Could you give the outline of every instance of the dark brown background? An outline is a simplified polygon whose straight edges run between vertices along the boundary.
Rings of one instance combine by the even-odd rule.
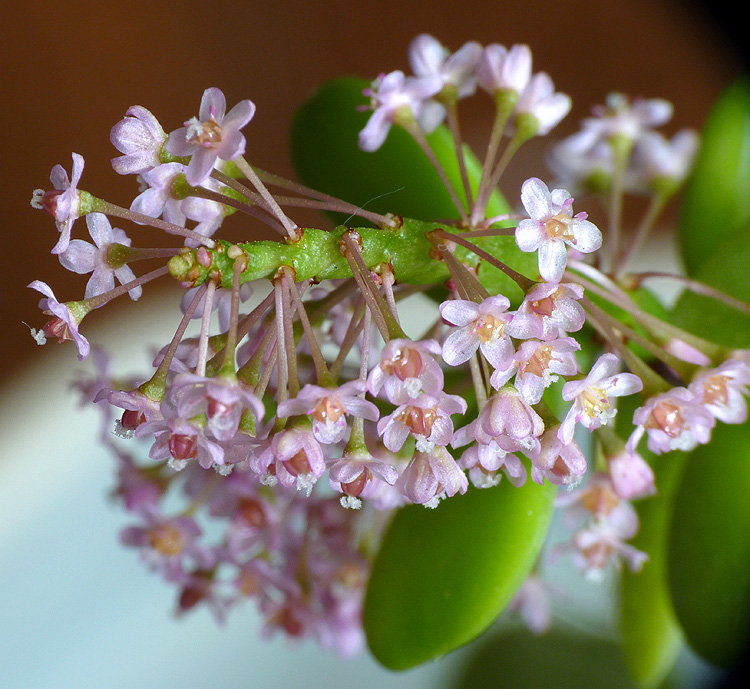
[[[5,3],[2,16],[4,126],[2,262],[3,378],[41,359],[46,350],[36,347],[22,321],[39,328],[45,321],[36,307],[38,296],[24,286],[35,278],[48,282],[61,300],[81,297],[86,279],[66,272],[49,252],[59,236],[50,217],[28,206],[33,188],[49,186],[49,171],[56,162],[70,170],[72,150],[86,159],[82,187],[99,196],[128,206],[134,192],[134,179],[116,176],[108,162],[115,152],[108,140],[110,129],[133,103],[151,108],[168,131],[196,113],[202,91],[209,86],[222,87],[230,104],[249,97],[258,105],[256,117],[246,129],[249,159],[262,167],[292,176],[286,136],[294,110],[323,80],[347,74],[372,78],[380,72],[407,67],[407,44],[419,32],[430,32],[454,50],[469,38],[485,43],[530,43],[536,69],[550,72],[558,89],[574,96],[574,110],[555,134],[571,133],[582,116],[610,90],[671,100],[677,110],[669,131],[685,126],[700,126],[715,96],[743,70],[743,64],[713,20],[698,4],[683,0],[526,0],[519,2],[476,0],[469,2],[394,0],[362,4],[341,0],[323,2],[161,2],[137,0],[118,4],[38,1]],[[464,121],[478,132],[487,124],[488,110],[480,108]],[[114,311],[138,312],[124,303],[90,315],[90,321],[111,317]],[[125,227],[137,245],[149,245],[149,230]],[[79,221],[74,234],[85,237],[85,224]],[[134,339],[137,346],[137,323],[134,319]],[[468,137],[481,142],[480,133]]]

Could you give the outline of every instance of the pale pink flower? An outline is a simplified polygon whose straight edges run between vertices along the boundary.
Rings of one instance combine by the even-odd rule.
[[[445,448],[437,445],[431,452],[416,451],[413,457],[396,482],[396,486],[411,502],[429,507],[436,507],[441,498],[453,496],[458,492],[465,493],[468,487],[468,478]]]
[[[124,118],[112,127],[110,138],[111,142],[117,150],[124,154],[112,159],[111,163],[115,171],[120,174],[143,174],[156,167],[161,163],[161,155],[167,136],[155,116],[143,106],[133,106],[128,109]]]
[[[686,179],[691,170],[700,142],[698,134],[694,131],[685,129],[679,132],[669,139],[656,132],[648,131],[642,133],[637,140],[626,179],[626,185],[630,191],[651,193],[656,190],[665,189],[672,192]]]
[[[443,344],[442,353],[443,361],[452,366],[457,366],[469,360],[478,349],[494,368],[504,368],[512,358],[514,350],[510,337],[523,338],[532,337],[536,332],[534,319],[524,314],[518,315],[506,312],[511,303],[506,297],[500,295],[489,297],[479,304],[466,300],[450,300],[440,304],[440,312],[443,320],[459,328],[450,333]]]
[[[41,281],[35,280],[26,286],[46,295],[39,302],[39,307],[45,313],[52,317],[38,335],[33,329],[31,334],[39,338],[43,344],[45,337],[57,337],[60,343],[66,340],[73,340],[77,347],[79,361],[84,359],[90,354],[90,345],[87,339],[79,333],[78,327],[88,309],[76,309],[75,314],[70,305],[80,305],[81,302],[62,303],[58,302],[49,286]]]
[[[541,334],[536,336],[543,340],[552,340],[561,337],[570,332],[576,332],[583,327],[585,320],[585,313],[582,306],[578,302],[583,297],[584,291],[580,285],[572,283],[564,283],[544,282],[536,285],[527,294],[517,313],[530,314],[541,321]]]
[[[110,264],[110,247],[114,244],[130,247],[131,241],[122,229],[112,227],[107,217],[101,213],[91,213],[86,216],[86,223],[94,244],[81,240],[75,239],[70,242],[67,248],[59,257],[60,262],[66,269],[79,274],[92,274],[86,286],[85,295],[87,299],[114,289],[115,277],[123,285],[135,279],[135,274],[127,264]],[[128,291],[131,299],[136,300],[142,295],[142,288],[138,286]]]
[[[442,120],[444,112],[442,108],[427,107],[427,103],[441,90],[443,84],[440,76],[436,75],[425,77],[406,77],[402,71],[395,71],[388,74],[381,74],[363,94],[371,98],[370,108],[374,111],[366,125],[359,134],[359,145],[361,149],[371,152],[380,148],[385,140],[392,124],[400,117],[415,118],[425,133],[429,133],[437,127]]]
[[[320,443],[314,436],[310,428],[297,427],[276,432],[271,438],[270,444],[257,459],[253,467],[261,476],[275,476],[283,486],[303,491],[309,496],[315,483],[326,472],[326,460]]]
[[[478,64],[476,72],[477,83],[483,89],[492,95],[500,93],[511,92],[517,95],[524,91],[531,77],[531,70],[532,58],[530,49],[527,45],[519,44],[513,45],[509,50],[500,44],[492,44],[485,47]]]
[[[628,449],[635,451],[644,433],[648,434],[648,449],[658,454],[675,450],[690,451],[700,444],[705,444],[709,442],[712,430],[716,422],[713,414],[701,402],[692,391],[682,387],[678,387],[651,398],[645,404],[634,412],[633,421],[636,426],[627,443]]]
[[[601,247],[602,235],[598,228],[586,218],[586,213],[571,214],[573,200],[568,192],[562,189],[556,189],[551,192],[543,182],[535,177],[524,181],[521,193],[521,200],[530,218],[520,222],[515,233],[516,241],[520,249],[525,252],[538,251],[539,269],[541,277],[546,280],[557,283],[561,280],[567,264],[567,245],[582,253],[591,253]]]
[[[365,381],[354,380],[332,389],[309,384],[305,385],[295,398],[283,401],[278,407],[277,414],[280,418],[299,415],[306,415],[312,419],[312,432],[319,442],[326,444],[336,444],[344,439],[348,429],[346,419],[348,415],[373,421],[378,419],[379,414],[377,406],[361,397],[366,388]]]
[[[417,449],[428,452],[436,445],[445,446],[451,441],[454,427],[450,415],[459,413],[464,414],[467,408],[467,402],[459,396],[442,393],[438,396],[422,395],[397,408],[393,413],[380,419],[377,426],[378,433],[383,436],[383,442],[386,448],[393,452],[398,452],[410,434],[417,439]]]
[[[31,203],[32,207],[46,209],[55,219],[56,225],[61,235],[56,245],[52,250],[52,254],[60,254],[66,250],[70,241],[71,231],[75,220],[82,215],[80,194],[77,188],[84,166],[83,156],[73,152],[72,173],[70,179],[64,168],[60,165],[54,165],[50,175],[50,180],[54,186],[54,191],[35,190]]]
[[[210,551],[200,543],[201,529],[194,519],[185,516],[167,517],[161,514],[155,507],[147,506],[141,513],[144,522],[142,526],[130,526],[123,529],[120,535],[120,540],[124,545],[139,548],[143,558],[150,567],[158,571],[168,580],[175,581],[184,571],[187,563],[191,563],[207,569],[213,565],[214,561]]]
[[[587,463],[584,455],[579,446],[573,441],[565,444],[560,438],[558,432],[559,427],[552,427],[542,435],[538,452],[528,454],[532,464],[531,478],[538,484],[543,484],[545,478],[555,485],[564,485],[571,487],[580,481],[587,471]]]
[[[222,91],[216,87],[204,90],[198,116],[186,122],[184,127],[170,133],[165,146],[168,152],[177,156],[191,156],[186,175],[188,183],[194,186],[198,185],[209,176],[217,158],[227,161],[244,154],[246,141],[240,131],[252,118],[255,112],[255,106],[251,100],[243,100],[226,113],[226,100]]]
[[[639,454],[625,450],[607,459],[612,485],[617,495],[625,500],[631,500],[652,495],[656,492],[654,471]]]
[[[697,401],[710,411],[715,418],[725,423],[736,424],[744,423],[748,417],[748,409],[744,396],[748,395],[748,385],[750,385],[750,365],[737,360],[728,360],[716,368],[703,371],[690,384],[688,388],[695,396]]]
[[[177,177],[186,172],[187,167],[180,163],[173,162],[159,165],[142,173],[142,177],[148,187],[133,200],[130,207],[132,211],[156,218],[163,216],[165,221],[183,227],[187,218],[181,208],[182,200],[174,197],[172,191],[173,185]]]
[[[192,418],[201,414],[207,415],[205,431],[218,441],[230,441],[237,432],[243,413],[249,410],[253,415],[258,426],[265,413],[263,403],[240,382],[231,378],[222,376],[208,377],[186,372],[176,376],[170,388],[169,397],[175,405],[178,415],[184,418]]]
[[[610,401],[610,397],[624,396],[640,391],[643,387],[640,379],[632,373],[619,373],[620,361],[614,354],[606,353],[600,357],[584,380],[567,382],[562,391],[562,399],[573,402],[560,428],[560,436],[564,443],[572,442],[576,423],[579,423],[592,431],[609,422],[616,415],[616,409]]]
[[[635,143],[644,133],[657,126],[664,124],[671,118],[673,110],[671,103],[662,99],[635,99],[631,102],[625,95],[618,93],[608,94],[605,106],[598,106],[593,109],[593,117],[584,120],[578,138],[578,148],[582,151],[589,149],[601,142],[609,142],[615,138],[623,138]]]
[[[530,122],[535,135],[544,136],[556,126],[569,112],[572,104],[570,97],[566,94],[555,92],[552,80],[546,73],[540,72],[532,76],[520,96],[516,108],[516,122],[521,115]]]
[[[435,395],[443,391],[444,377],[442,370],[434,357],[441,355],[441,347],[435,340],[413,341],[406,339],[396,338],[390,340],[382,349],[380,362],[371,370],[367,380],[369,392],[373,395],[378,395],[382,392],[391,403],[398,405],[404,404],[422,394]]]
[[[447,87],[452,89],[459,99],[473,94],[476,88],[475,70],[482,51],[481,45],[474,41],[468,42],[453,54],[447,49],[433,36],[426,34],[421,34],[411,41],[409,48],[409,63],[416,77],[427,77],[438,76],[442,81],[441,91]]]
[[[550,341],[528,340],[522,342],[512,359],[505,368],[498,368],[490,378],[493,388],[498,389],[504,385],[515,375],[515,387],[529,404],[538,404],[546,388],[558,379],[560,375],[571,376],[578,372],[578,365],[574,352],[581,348],[573,338],[565,337]]]

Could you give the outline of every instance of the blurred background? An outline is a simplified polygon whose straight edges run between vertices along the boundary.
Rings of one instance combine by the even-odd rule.
[[[389,0],[359,4],[341,0],[321,2],[166,2],[131,0],[127,3],[11,1],[0,10],[3,53],[2,86],[6,116],[6,163],[2,169],[4,220],[2,261],[4,326],[0,472],[0,687],[192,687],[211,681],[225,687],[343,686],[371,675],[378,686],[436,686],[439,664],[416,675],[379,674],[373,663],[345,664],[310,647],[283,655],[284,644],[263,645],[253,619],[233,621],[228,631],[216,632],[208,618],[176,622],[170,618],[171,593],[116,545],[121,516],[104,498],[110,482],[108,458],[93,446],[96,416],[78,410],[68,388],[76,361],[73,346],[37,348],[25,326],[42,327],[37,294],[24,286],[36,278],[48,282],[61,300],[80,299],[87,278],[64,271],[49,252],[59,236],[50,217],[28,206],[34,188],[49,188],[49,170],[58,162],[70,171],[73,150],[86,159],[82,187],[108,200],[127,206],[134,195],[134,179],[116,176],[108,161],[117,153],[109,143],[109,131],[131,104],[147,106],[168,132],[196,113],[204,88],[222,87],[229,105],[250,97],[259,109],[246,132],[248,160],[265,169],[293,177],[287,134],[296,107],[328,78],[353,75],[368,78],[396,69],[408,69],[407,45],[416,34],[428,31],[453,50],[469,41],[530,44],[536,70],[548,71],[558,89],[573,96],[573,110],[553,136],[572,134],[581,119],[611,91],[672,100],[676,110],[667,134],[686,126],[700,127],[715,97],[748,67],[738,21],[726,7],[689,0],[478,0],[461,4],[445,0]],[[159,308],[175,287],[165,284],[147,290],[143,305],[113,304],[87,318],[85,334],[103,338],[142,365],[146,334],[158,341]],[[505,191],[512,200],[529,174],[543,175],[541,160],[547,141],[531,144],[510,171]],[[477,147],[483,143],[492,112],[479,106],[461,112],[467,140]],[[135,245],[170,245],[152,229],[126,227]],[[280,669],[267,680],[253,674],[260,667]],[[234,669],[222,675],[221,659]]]

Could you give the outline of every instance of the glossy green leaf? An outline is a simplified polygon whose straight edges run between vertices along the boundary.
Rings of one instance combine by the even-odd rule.
[[[390,524],[374,565],[364,605],[364,626],[369,646],[376,659],[388,668],[402,670],[441,656],[477,637],[504,609],[534,564],[545,537],[552,513],[555,487],[549,484],[541,487],[529,480],[522,488],[515,488],[505,479],[499,486],[482,490],[470,487],[467,493],[446,499],[434,510],[415,505],[401,509]]]
[[[554,629],[545,635],[533,636],[524,630],[498,634],[485,641],[448,685],[457,689],[635,689],[637,685],[630,679],[619,647],[610,641],[575,633],[566,633]]]
[[[648,689],[658,687],[671,669],[683,644],[683,635],[672,608],[667,579],[667,535],[672,512],[672,505],[681,472],[686,460],[686,454],[677,452],[657,457],[644,450],[641,455],[651,464],[656,476],[657,495],[634,502],[640,521],[640,531],[630,544],[649,555],[649,559],[639,573],[624,571],[621,580],[620,625],[624,656],[629,670],[637,685]]]
[[[692,454],[683,473],[675,499],[669,535],[668,576],[674,609],[691,648],[709,662],[723,667],[736,662],[750,639],[750,498],[750,428],[747,424],[736,426],[720,424],[715,428],[711,443],[697,448]]]
[[[678,302],[671,317],[672,322],[690,332],[725,346],[739,348],[750,348],[750,314],[710,297],[686,291]],[[735,232],[716,248],[712,256],[705,261],[696,275],[697,280],[745,303],[750,305],[750,280],[748,276],[750,269],[750,243],[747,239],[750,234],[750,226]]]
[[[685,189],[680,213],[679,234],[683,257],[688,274],[695,275],[720,244],[737,229],[750,224],[750,81],[744,77],[726,89],[714,106],[702,133],[702,141],[694,170]]]
[[[334,80],[323,85],[296,113],[292,129],[292,149],[294,165],[301,180],[306,185],[369,210],[381,213],[392,213],[427,221],[459,218],[459,214],[439,176],[413,139],[400,127],[392,127],[383,146],[375,152],[363,152],[358,145],[358,133],[365,125],[371,112],[356,109],[367,102],[361,91],[370,84],[362,79],[349,78]],[[482,247],[493,255],[501,257],[515,270],[533,279],[539,276],[536,255],[519,251],[513,237],[496,237],[483,240]],[[457,156],[451,135],[442,125],[427,138],[434,152],[460,196],[464,198]],[[502,293],[512,300],[519,300],[521,295],[514,282],[484,261],[480,266],[480,279],[492,294]],[[482,165],[465,146],[467,171],[473,190],[478,187]],[[512,212],[500,193],[494,192],[486,212],[491,216]],[[353,224],[345,215],[333,214],[334,222]]]

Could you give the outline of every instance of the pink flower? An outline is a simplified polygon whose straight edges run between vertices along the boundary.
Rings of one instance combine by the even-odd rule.
[[[583,327],[585,320],[585,314],[583,308],[578,302],[582,297],[584,292],[580,285],[572,283],[563,283],[545,282],[538,284],[528,292],[518,312],[531,315],[540,320],[541,324],[541,332],[540,339],[547,340],[553,340],[564,335],[569,332],[576,332]]]
[[[74,221],[81,216],[81,201],[77,186],[80,180],[84,166],[83,157],[76,153],[72,153],[73,163],[71,179],[61,165],[54,166],[51,172],[50,179],[54,187],[54,191],[35,190],[31,203],[32,207],[46,209],[55,219],[57,227],[61,234],[60,238],[52,250],[52,254],[60,254],[66,250],[70,241],[71,232]]]
[[[725,423],[736,424],[744,423],[748,417],[748,410],[744,395],[748,394],[748,385],[750,385],[750,365],[736,360],[728,360],[716,368],[704,371],[691,382],[688,388],[695,396],[696,400],[700,403],[717,419]]]
[[[219,88],[209,88],[204,91],[198,115],[185,123],[185,127],[173,131],[168,137],[165,147],[168,152],[177,156],[191,156],[186,175],[188,183],[194,186],[199,184],[209,176],[217,159],[230,160],[244,153],[246,141],[240,130],[254,117],[255,105],[249,100],[243,100],[226,113],[226,98]]]
[[[629,373],[617,373],[621,362],[614,354],[606,353],[600,357],[584,380],[567,382],[562,391],[562,399],[573,402],[560,428],[560,436],[563,442],[568,443],[572,441],[576,423],[580,423],[591,431],[609,422],[617,412],[608,398],[632,394],[642,389],[642,381],[636,376]]]
[[[398,405],[404,404],[422,394],[435,395],[441,392],[444,384],[444,375],[439,365],[433,357],[440,356],[441,347],[434,339],[416,342],[406,339],[397,339],[389,341],[382,349],[380,362],[370,372],[367,383],[369,392],[373,395],[378,395],[382,390],[386,398],[392,403]]]
[[[539,451],[529,455],[532,462],[532,480],[541,485],[545,478],[553,484],[571,487],[581,480],[587,470],[587,464],[584,454],[575,442],[564,443],[559,437],[558,431],[559,427],[554,427],[547,430],[541,437]]]
[[[295,398],[284,401],[278,406],[277,415],[281,418],[299,415],[308,415],[312,420],[312,432],[319,442],[326,444],[336,444],[345,438],[347,430],[346,416],[350,415],[372,421],[377,421],[379,414],[377,407],[372,403],[364,399],[361,395],[366,389],[366,384],[359,380],[352,380],[334,389],[324,388],[309,384],[305,385]]]
[[[639,454],[624,450],[618,454],[608,458],[608,466],[612,485],[617,495],[625,500],[630,500],[653,495],[656,491],[654,474],[652,469]]]
[[[206,414],[206,431],[214,438],[220,441],[230,441],[237,432],[243,414],[246,410],[253,414],[258,426],[265,413],[263,403],[237,380],[221,376],[211,377],[201,376],[185,372],[175,377],[169,393],[179,415],[184,418],[192,418],[200,414]]]
[[[504,368],[512,358],[514,350],[510,337],[523,338],[532,337],[536,332],[534,319],[523,314],[519,316],[506,312],[511,303],[506,297],[499,295],[485,299],[481,304],[465,300],[449,300],[440,305],[441,316],[446,322],[459,327],[448,335],[443,345],[442,354],[444,361],[451,366],[457,366],[469,360],[478,348],[494,368]]]
[[[492,44],[485,47],[478,64],[476,75],[478,85],[492,95],[509,92],[519,95],[527,86],[531,76],[531,68],[532,58],[529,46],[520,44],[514,45],[508,50],[501,44]]]
[[[129,247],[131,242],[123,230],[111,227],[108,217],[101,213],[90,213],[85,218],[90,235],[94,241],[93,245],[82,240],[75,239],[70,242],[67,248],[59,257],[61,264],[67,269],[79,274],[93,273],[86,286],[85,298],[90,298],[104,293],[114,288],[115,276],[122,285],[135,279],[135,274],[127,264],[110,263],[110,247],[115,244]],[[136,300],[142,295],[142,288],[138,286],[128,292],[132,300]]]
[[[585,119],[578,140],[579,150],[583,151],[603,142],[609,142],[615,138],[623,138],[635,142],[649,129],[664,124],[671,118],[673,110],[671,103],[661,99],[635,99],[631,103],[627,97],[619,93],[612,93],[607,96],[606,105],[594,108],[594,117]]]
[[[482,445],[488,445],[494,440],[505,450],[509,449],[503,439],[508,438],[514,445],[511,450],[521,449],[532,451],[538,447],[538,439],[544,431],[544,423],[542,419],[524,399],[516,389],[507,385],[492,395],[477,416],[473,430],[476,441]],[[454,438],[454,446],[463,440],[467,431],[461,428]]]
[[[112,159],[111,163],[115,171],[119,174],[143,174],[158,166],[161,162],[161,155],[167,136],[158,121],[151,112],[141,106],[132,106],[127,111],[125,117],[112,128],[110,136],[111,144],[124,155]]]
[[[364,128],[359,134],[359,145],[361,149],[371,152],[380,148],[384,142],[392,124],[400,117],[415,118],[425,132],[429,133],[437,127],[442,120],[444,112],[442,108],[426,107],[426,103],[441,90],[443,84],[441,77],[435,74],[427,77],[417,77],[407,78],[402,71],[395,71],[386,75],[382,73],[363,94],[371,97],[371,107],[374,111]]]
[[[88,310],[81,302],[60,303],[56,299],[50,287],[42,281],[34,280],[27,286],[47,296],[39,301],[39,306],[43,312],[52,317],[44,327],[41,334],[42,343],[45,337],[57,337],[60,343],[66,340],[73,340],[77,346],[79,361],[84,359],[90,354],[90,345],[86,338],[79,333],[78,326]]]
[[[595,225],[586,219],[586,213],[572,214],[572,198],[568,192],[562,189],[556,189],[551,192],[543,182],[535,177],[524,182],[521,193],[521,200],[530,218],[519,223],[515,235],[518,246],[524,252],[538,251],[540,276],[544,279],[553,282],[559,282],[562,278],[567,262],[567,244],[582,253],[590,253],[597,250],[601,245],[602,239],[601,233]]]
[[[263,451],[255,463],[254,469],[262,476],[267,475],[275,476],[282,485],[303,491],[309,496],[315,483],[326,472],[326,461],[320,444],[309,428],[297,427],[275,433],[268,448]]]
[[[635,451],[644,433],[648,433],[648,448],[653,452],[658,454],[675,450],[690,451],[700,444],[706,444],[710,439],[712,429],[716,422],[711,412],[703,406],[693,392],[685,388],[679,387],[651,398],[641,407],[634,412],[633,421],[636,426],[627,443],[628,449]]]
[[[360,454],[347,454],[332,465],[329,471],[329,484],[335,490],[344,494],[341,499],[342,505],[349,507],[358,507],[362,504],[360,498],[367,498],[372,492],[373,477],[377,477],[380,481],[390,485],[394,485],[399,475],[397,470],[394,466],[374,457],[365,451]]]
[[[441,90],[447,87],[453,90],[457,98],[462,98],[473,94],[476,87],[475,70],[482,51],[481,45],[474,41],[468,42],[453,54],[431,35],[421,34],[412,41],[409,47],[409,59],[410,65],[415,75],[422,78],[436,76],[440,78],[442,83]]]
[[[207,469],[212,467],[224,472],[225,452],[220,444],[207,438],[202,428],[177,415],[176,410],[169,405],[162,403],[161,408],[163,416],[140,424],[135,431],[136,438],[145,438],[154,435],[154,441],[149,452],[149,458],[159,461],[166,460],[171,468],[176,471],[184,469],[191,460],[197,460],[202,468]]]
[[[518,350],[505,368],[496,370],[491,377],[491,383],[497,390],[504,385],[515,375],[515,387],[529,404],[538,404],[546,388],[558,379],[559,375],[570,376],[577,374],[578,366],[574,352],[581,348],[573,338],[566,337],[551,341],[527,340],[520,345]]]
[[[677,188],[687,177],[691,170],[699,145],[699,136],[694,130],[682,130],[669,139],[656,132],[648,131],[642,133],[635,144],[631,165],[626,182],[629,189],[647,193],[663,189],[669,192]]]
[[[541,72],[532,76],[519,98],[516,108],[516,121],[521,116],[528,121],[535,135],[544,136],[552,129],[569,113],[571,106],[571,98],[566,94],[555,92],[552,80],[546,73]]]
[[[453,496],[458,492],[465,493],[468,487],[468,481],[466,476],[447,450],[441,446],[437,446],[430,452],[423,452],[417,451],[396,482],[396,486],[411,502],[429,507],[436,507],[441,498]]]
[[[453,425],[450,416],[457,413],[465,413],[468,404],[460,396],[442,393],[438,396],[422,395],[397,408],[393,413],[379,420],[377,427],[378,433],[383,436],[383,442],[386,448],[393,452],[398,452],[410,434],[417,439],[417,449],[428,452],[436,445],[445,446],[450,442],[453,435]]]
[[[155,507],[147,506],[142,513],[144,525],[126,527],[120,534],[121,541],[124,545],[140,548],[144,560],[153,568],[163,574],[167,580],[175,581],[183,574],[186,562],[192,562],[206,568],[212,567],[213,561],[210,551],[198,542],[202,531],[194,519],[187,517],[175,517],[169,518],[159,513]]]

